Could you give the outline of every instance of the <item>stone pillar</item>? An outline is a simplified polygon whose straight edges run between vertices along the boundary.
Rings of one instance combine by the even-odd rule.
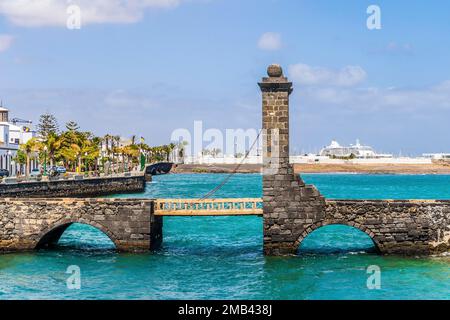
[[[265,161],[263,162],[264,170],[268,175],[285,174],[290,167],[289,162],[289,96],[293,90],[291,82],[283,75],[281,67],[277,65],[271,65],[268,69],[268,73],[269,77],[265,77],[259,85],[262,91],[263,99],[263,158]]]
[[[264,254],[269,255],[284,255],[296,253],[299,239],[307,225],[315,221],[324,211],[325,200],[313,186],[306,186],[299,175],[295,175],[289,161],[289,97],[293,90],[292,85],[283,74],[282,68],[278,65],[270,65],[267,71],[269,77],[264,77],[259,85],[262,91],[263,135],[263,193],[264,215]]]

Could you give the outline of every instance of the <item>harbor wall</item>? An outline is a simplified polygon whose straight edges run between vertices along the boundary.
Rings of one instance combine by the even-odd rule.
[[[136,193],[145,191],[146,181],[144,175],[137,175],[133,176],[110,177],[88,178],[84,178],[80,180],[73,179],[50,181],[43,181],[23,182],[11,184],[0,183],[0,197],[7,198],[28,197],[26,198],[47,197],[91,197],[109,195],[121,193]]]

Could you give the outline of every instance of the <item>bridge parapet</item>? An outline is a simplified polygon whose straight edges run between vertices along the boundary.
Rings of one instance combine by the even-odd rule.
[[[263,215],[262,198],[244,198],[234,199],[231,198],[227,199],[159,199],[155,200],[155,216],[225,216],[248,215]]]

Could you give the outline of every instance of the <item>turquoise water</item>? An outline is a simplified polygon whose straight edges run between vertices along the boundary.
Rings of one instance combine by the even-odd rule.
[[[312,233],[303,243],[297,257],[263,257],[262,252],[262,219],[257,217],[215,217],[189,218],[173,217],[164,219],[164,242],[161,251],[151,254],[117,254],[110,240],[96,229],[83,225],[74,225],[65,232],[57,250],[0,256],[0,299],[450,299],[450,257],[421,258],[383,257],[371,253],[373,245],[369,237],[360,231],[344,226],[327,226]],[[450,199],[450,176],[332,175],[304,175],[305,180],[316,185],[324,195],[331,198],[414,199]],[[156,177],[143,194],[125,195],[120,197],[171,198],[198,198],[219,183],[226,176],[217,175],[169,175]],[[257,175],[236,175],[217,195],[217,197],[261,197],[261,177]],[[81,290],[69,290],[65,282],[70,275],[65,273],[70,264],[79,266],[81,271]],[[366,285],[368,277],[366,270],[371,264],[381,268],[381,290],[369,290]]]

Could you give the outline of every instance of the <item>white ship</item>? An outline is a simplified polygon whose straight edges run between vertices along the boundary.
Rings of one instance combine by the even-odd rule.
[[[333,140],[330,145],[323,148],[320,152],[320,156],[330,157],[335,158],[341,158],[350,157],[362,159],[370,159],[389,158],[393,158],[393,154],[380,154],[375,151],[372,147],[365,145],[361,145],[359,140],[357,140],[355,145],[351,144],[348,146],[341,146],[337,141]]]

